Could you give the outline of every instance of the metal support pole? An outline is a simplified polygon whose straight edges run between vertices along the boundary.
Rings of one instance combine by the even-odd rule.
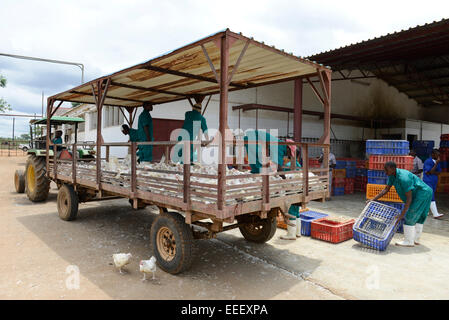
[[[226,146],[225,131],[227,126],[228,110],[228,79],[229,57],[229,43],[227,33],[221,38],[220,53],[220,94],[219,127],[221,137],[220,141],[219,150],[218,179],[218,187],[217,202],[218,210],[223,210],[226,192]]]
[[[303,93],[303,85],[302,78],[299,78],[295,80],[294,85],[294,141],[297,142],[301,142],[302,136],[302,107],[303,97],[302,99]]]

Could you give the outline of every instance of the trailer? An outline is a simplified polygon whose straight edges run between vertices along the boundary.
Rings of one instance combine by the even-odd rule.
[[[330,136],[330,120],[331,70],[327,67],[279,50],[227,29],[146,62],[94,80],[48,98],[47,115],[53,115],[64,101],[95,104],[97,109],[96,161],[89,163],[75,157],[69,160],[59,159],[49,153],[51,131],[47,129],[46,177],[60,185],[57,200],[58,212],[61,219],[69,221],[76,219],[79,202],[103,200],[119,197],[129,199],[135,209],[151,205],[158,206],[160,214],[151,226],[150,239],[159,268],[174,275],[188,269],[192,261],[192,244],[195,239],[210,239],[219,233],[238,228],[246,240],[261,243],[271,240],[276,230],[276,218],[279,213],[287,217],[290,205],[297,204],[304,206],[311,200],[323,200],[329,196],[328,160]],[[219,160],[214,170],[197,164],[189,163],[190,143],[200,152],[211,141],[102,142],[102,106],[118,107],[131,128],[138,108],[146,101],[156,106],[185,99],[188,103],[201,102],[208,96],[219,95],[219,134],[224,137],[228,122],[228,92],[294,80],[294,142],[278,142],[285,145],[294,145],[300,148],[303,168],[295,168],[296,154],[291,160],[292,166],[285,171],[268,173],[267,159],[272,142],[262,143],[264,172],[256,175],[242,170],[242,166],[236,161],[244,152],[244,145],[233,139],[220,139],[211,143],[219,149]],[[324,119],[323,134],[318,143],[301,143],[302,101],[303,82],[309,84],[323,106]],[[150,145],[164,150],[165,162],[137,164],[136,152],[139,145]],[[129,147],[129,156],[120,160],[125,170],[111,170],[110,150],[117,147]],[[309,169],[308,156],[310,148],[319,148],[324,154],[324,168]],[[170,156],[178,143],[184,144],[183,164],[169,162]],[[64,145],[67,149],[77,150],[77,143]],[[46,117],[49,129],[50,117]]]

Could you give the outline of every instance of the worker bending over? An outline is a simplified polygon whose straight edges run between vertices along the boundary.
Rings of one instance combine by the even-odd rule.
[[[433,149],[431,156],[424,162],[423,169],[424,173],[423,177],[423,181],[433,190],[432,201],[430,207],[432,213],[434,218],[437,219],[441,218],[444,214],[439,214],[437,208],[435,198],[435,194],[438,182],[438,177],[441,171],[440,162],[440,154],[438,149]]]
[[[397,223],[405,217],[404,230],[404,241],[398,242],[395,245],[410,247],[421,244],[419,242],[423,229],[423,225],[427,217],[432,197],[432,189],[414,174],[407,170],[397,169],[396,162],[387,162],[384,167],[385,172],[388,177],[387,186],[371,200],[375,201],[382,197],[389,192],[392,186],[394,186],[398,195],[405,204],[403,209],[396,222]]]
[[[153,109],[153,105],[148,102],[144,102],[143,106],[143,110],[139,116],[138,121],[138,129],[133,129],[126,125],[122,125],[122,131],[125,135],[129,135],[131,142],[141,142],[154,141],[153,130],[153,121],[152,117],[150,113]],[[139,145],[137,153],[139,163],[144,162],[152,162],[152,153],[153,145]]]
[[[178,141],[188,141],[187,138],[192,142],[197,139],[201,139],[200,129],[205,135],[206,140],[209,140],[208,131],[206,120],[201,113],[202,109],[202,105],[199,103],[197,103],[192,106],[192,111],[185,112],[185,117],[184,122],[182,128],[187,132],[188,136],[182,135],[178,136]],[[197,161],[196,149],[193,153],[193,144],[191,144],[190,151],[190,163]],[[180,162],[183,163],[184,159],[183,155],[184,145],[179,149],[178,155],[180,158]]]
[[[271,142],[275,144],[269,144],[268,148],[270,149],[270,162],[274,165],[270,165],[273,171],[281,171],[290,170],[290,162],[286,163],[286,168],[283,168],[284,161],[284,157],[287,156],[292,159],[296,152],[296,146],[292,145],[281,145],[277,143],[281,141],[267,132],[262,130],[248,130],[245,134],[244,139],[246,152],[248,156],[248,162],[251,169],[251,173],[261,173],[262,163],[262,151],[259,145],[261,143]],[[300,223],[299,218],[300,206],[296,205],[291,205],[288,212],[289,216],[287,226],[287,235],[279,237],[284,240],[296,240],[296,238],[301,236],[300,229]],[[298,161],[296,161],[296,166],[298,169],[301,167]],[[291,140],[285,140],[288,142],[294,142]]]

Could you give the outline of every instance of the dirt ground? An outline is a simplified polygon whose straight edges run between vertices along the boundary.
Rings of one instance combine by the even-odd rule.
[[[157,269],[155,281],[142,282],[138,264],[141,259],[149,259],[153,252],[149,239],[149,229],[157,213],[153,208],[134,211],[126,200],[114,200],[81,204],[77,221],[65,222],[58,218],[56,204],[57,189],[53,183],[49,199],[43,203],[31,203],[25,195],[14,192],[13,175],[15,169],[24,167],[25,157],[0,157],[0,176],[5,179],[0,189],[0,299],[449,299],[447,265],[449,264],[449,196],[437,199],[440,211],[448,214],[444,221],[427,218],[421,246],[413,248],[402,248],[390,245],[386,251],[381,253],[363,247],[351,240],[335,245],[306,237],[293,241],[283,241],[278,237],[286,231],[279,229],[274,238],[265,244],[259,245],[246,242],[237,229],[221,234],[216,239],[195,241],[195,260],[190,270],[176,277]],[[311,202],[309,208],[339,216],[356,218],[364,207],[364,197],[360,194],[337,197],[327,203]],[[134,258],[123,276],[113,267],[111,254],[119,252],[131,252]],[[75,279],[79,269],[79,287]],[[396,235],[393,241],[400,239],[402,235]]]

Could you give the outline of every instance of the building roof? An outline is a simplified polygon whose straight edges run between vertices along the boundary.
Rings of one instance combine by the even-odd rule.
[[[151,60],[140,64],[94,80],[64,92],[54,95],[50,99],[95,104],[92,85],[99,80],[110,79],[111,81],[104,104],[108,105],[133,107],[140,106],[145,102],[157,104],[175,101],[196,95],[206,95],[219,93],[220,53],[220,39],[225,35],[230,38],[229,61],[229,73],[234,75],[229,85],[229,91],[245,89],[267,84],[284,81],[307,75],[313,76],[317,74],[317,70],[323,70],[328,68],[304,58],[298,57],[239,34],[232,32],[227,29]],[[232,73],[237,65],[236,71]]]
[[[441,21],[430,23],[361,42],[329,51],[323,52],[307,58],[332,67],[333,71],[337,71],[344,77],[344,70],[359,70],[364,74],[371,73],[388,83],[418,102],[422,106],[449,105],[449,19],[442,19]]]
[[[83,118],[74,117],[56,116],[52,116],[50,120],[50,124],[52,125],[71,124],[77,123],[81,123],[85,121]],[[30,124],[46,124],[47,122],[47,118],[45,117],[43,118],[30,120]]]

